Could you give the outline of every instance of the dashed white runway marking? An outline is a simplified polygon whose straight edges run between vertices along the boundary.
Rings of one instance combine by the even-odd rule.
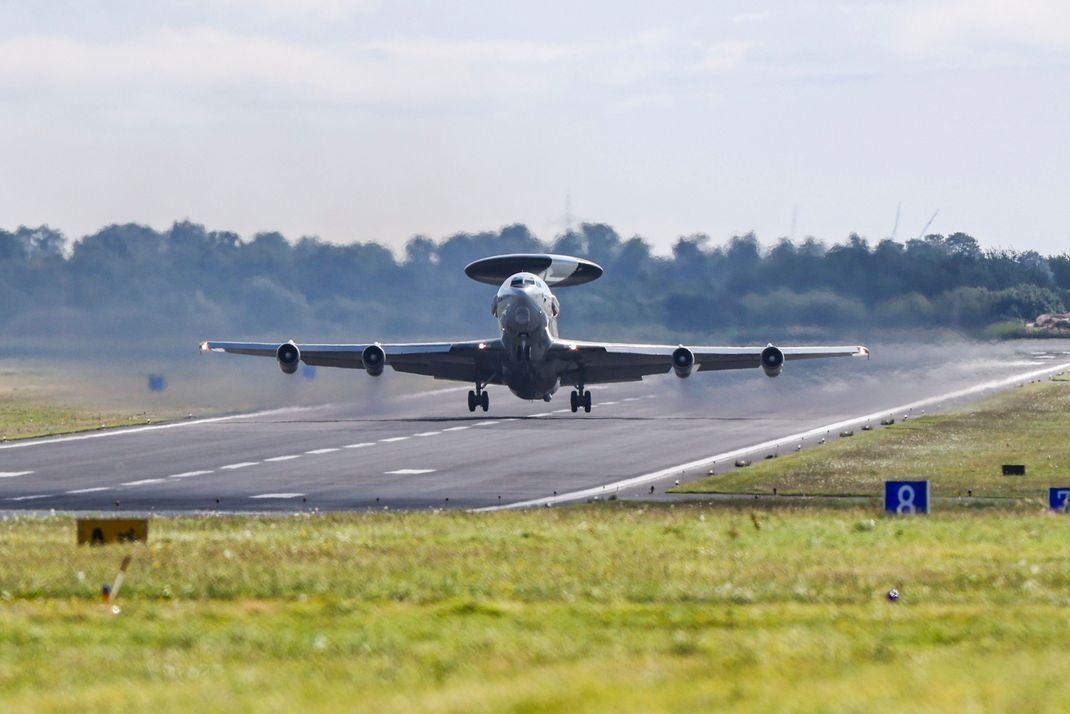
[[[340,450],[339,448],[335,448],[323,448],[311,450],[304,452],[307,454],[314,455],[318,455],[330,453],[335,452]]]
[[[406,440],[411,437],[405,436],[400,436],[396,437],[391,437],[378,440],[383,443],[391,443]]]
[[[82,494],[98,492],[111,490],[110,487],[92,487],[88,488],[84,488],[80,489],[69,490],[64,493],[68,494]]]
[[[358,443],[346,445],[342,448],[349,449],[355,449],[369,447],[374,445],[374,442],[361,442],[363,443]]]
[[[260,462],[241,462],[238,463],[227,465],[220,467],[221,469],[226,470],[235,470],[256,465]]]
[[[128,482],[121,483],[122,486],[133,486],[148,485],[162,483],[166,480],[162,478],[149,478],[145,479]]]
[[[620,401],[625,402],[629,402],[636,401],[640,398],[636,397],[626,397],[628,398],[624,398]]]
[[[530,417],[535,418],[547,417],[552,415],[552,412],[543,412],[545,413],[541,413],[531,414]]]
[[[292,460],[300,458],[301,455],[283,455],[264,459],[264,462],[283,462]]]
[[[475,424],[475,426],[486,426],[495,425],[501,422],[495,420],[491,420],[489,421],[485,421]]]
[[[192,471],[175,474],[168,476],[168,478],[176,479],[180,479],[193,477],[203,475],[211,474],[214,471],[210,470],[200,470],[196,471]]]
[[[268,493],[249,496],[253,499],[290,499],[304,496],[305,494],[301,493],[287,492],[282,493]]]
[[[0,472],[0,478],[11,478],[33,474],[33,471],[21,471],[17,472]]]
[[[438,435],[442,432],[439,431],[431,431],[427,432],[417,433],[413,436],[420,437],[426,437]]]
[[[454,427],[447,428],[442,431],[447,432],[454,432],[464,430],[471,428],[468,426],[456,426]]]
[[[601,401],[600,406],[610,406],[615,405],[619,403],[618,401],[605,401],[607,402],[602,402]]]
[[[35,495],[29,495],[9,498],[5,500],[16,502],[34,500],[40,499],[47,498],[52,496],[52,494],[39,494]]]
[[[565,408],[561,409],[558,409],[553,411],[553,413],[566,413],[571,411],[571,409],[569,408]]]
[[[407,468],[405,469],[401,469],[385,472],[388,475],[417,475],[431,473],[435,471],[435,469],[417,469]]]

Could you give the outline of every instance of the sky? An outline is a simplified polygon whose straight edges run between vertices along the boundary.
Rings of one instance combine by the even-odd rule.
[[[716,244],[752,229],[763,242],[810,235],[835,243],[856,232],[872,240],[915,238],[938,210],[929,232],[967,231],[985,245],[1060,254],[1070,248],[1070,3],[1054,0],[679,2],[548,0],[420,2],[413,0],[133,0],[0,2],[0,228],[47,224],[75,239],[109,224],[135,221],[162,229],[183,218],[248,237],[266,229],[342,243],[374,240],[398,249],[415,234],[440,239],[456,232],[490,230],[521,221],[546,240],[581,221],[609,223],[626,237],[639,234],[664,254],[681,235],[708,233]]]

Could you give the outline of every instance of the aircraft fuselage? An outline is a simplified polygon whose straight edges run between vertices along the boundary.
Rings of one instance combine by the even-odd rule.
[[[505,353],[501,368],[501,381],[517,396],[524,399],[547,399],[560,387],[558,367],[546,354],[558,335],[557,326],[559,302],[542,279],[532,273],[520,272],[503,282],[496,295],[492,307],[492,313],[498,321]]]

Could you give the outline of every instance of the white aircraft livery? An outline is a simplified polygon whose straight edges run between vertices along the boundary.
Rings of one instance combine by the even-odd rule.
[[[384,344],[322,344],[225,342],[205,341],[200,350],[274,357],[284,373],[295,374],[301,362],[311,366],[362,368],[375,377],[382,374],[387,364],[397,371],[475,384],[468,394],[468,410],[489,410],[488,384],[505,385],[520,399],[549,401],[561,385],[571,385],[571,412],[591,411],[591,394],[586,385],[641,380],[644,376],[673,372],[682,379],[694,372],[760,367],[770,378],[781,374],[785,361],[831,357],[868,356],[870,351],[864,346],[730,347],[608,343],[561,339],[557,326],[560,304],[550,287],[566,287],[594,281],[604,273],[600,265],[577,257],[545,254],[511,254],[485,258],[467,265],[465,273],[476,281],[500,286],[491,307],[501,336],[478,341]]]

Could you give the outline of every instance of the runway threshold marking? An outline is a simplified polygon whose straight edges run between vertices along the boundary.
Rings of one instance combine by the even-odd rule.
[[[122,486],[135,486],[148,485],[162,483],[166,480],[162,478],[148,478],[146,479],[136,480],[134,481],[121,483]]]
[[[306,494],[291,492],[286,492],[282,493],[268,493],[249,496],[253,499],[291,499],[304,496]]]
[[[256,465],[260,462],[242,462],[238,463],[226,465],[219,467],[223,470],[235,470],[252,466]]]
[[[111,490],[111,487],[90,487],[88,488],[76,489],[67,491],[64,493],[74,495],[98,492]]]
[[[401,469],[385,472],[386,475],[420,475],[434,472],[436,469],[424,469],[404,468],[406,469]]]
[[[264,459],[264,462],[269,462],[273,463],[282,462],[288,461],[300,458],[302,455],[293,454],[291,455],[286,455],[268,458]]]
[[[863,416],[850,418],[794,434],[788,435],[633,477],[597,486],[552,496],[474,509],[478,512],[525,508],[575,501],[613,493],[624,489],[648,484],[676,474],[709,466],[716,462],[723,462],[746,456],[756,451],[767,450],[788,442],[796,442],[867,422],[871,422],[891,414],[907,412],[924,407],[989,391],[1010,387],[1035,378],[1070,369],[1070,362],[1043,369],[1020,374],[1010,377],[986,382],[966,388],[909,403],[880,410]]]
[[[305,452],[306,454],[315,455],[319,455],[336,452],[340,450],[339,448],[332,447],[328,448],[323,448],[311,450]]]
[[[203,475],[211,474],[214,471],[210,470],[200,470],[196,471],[192,471],[174,474],[168,476],[168,478],[176,479],[180,479],[193,477]]]
[[[11,478],[23,476],[33,474],[33,471],[19,471],[17,472],[0,472],[0,478]]]

